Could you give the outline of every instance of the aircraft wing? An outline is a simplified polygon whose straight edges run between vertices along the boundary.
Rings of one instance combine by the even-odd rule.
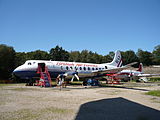
[[[137,64],[139,62],[134,62],[130,63],[124,66],[125,68],[125,66],[129,68],[130,67],[133,65]]]
[[[142,74],[144,73],[138,75],[139,80],[146,82],[148,81],[147,77],[160,76],[160,74]]]
[[[97,74],[95,73],[100,74],[109,74],[113,73],[111,74],[116,73],[122,71],[122,70],[130,68],[131,66],[137,63],[138,62],[135,62],[128,64],[122,67],[118,67],[104,70],[101,70],[93,71],[93,73]]]
[[[97,74],[95,73],[100,74],[107,74],[108,72],[108,74],[112,73],[116,73],[121,71],[127,68],[123,67],[118,67],[120,68],[115,68],[103,70],[99,70],[93,71],[93,73]]]
[[[156,76],[160,76],[160,74],[142,74],[144,73],[140,74],[139,73],[138,77],[149,77]]]

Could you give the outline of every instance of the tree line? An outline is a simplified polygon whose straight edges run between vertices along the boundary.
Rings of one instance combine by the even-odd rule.
[[[105,63],[113,61],[114,53],[112,50],[108,55],[101,55],[95,52],[94,52],[87,50],[77,51],[73,51],[69,52],[57,45],[56,47],[50,49],[50,51],[48,52],[40,50],[38,50],[30,52],[16,52],[12,46],[8,46],[3,44],[0,44],[0,79],[7,79],[10,77],[13,70],[20,65],[21,65],[27,60],[46,60],[65,61],[77,62],[96,63]],[[133,62],[142,62],[144,66],[155,65],[160,65],[160,45],[157,45],[152,52],[146,51],[141,50],[143,49],[137,49],[139,50],[135,53],[133,50],[121,51],[123,65]]]

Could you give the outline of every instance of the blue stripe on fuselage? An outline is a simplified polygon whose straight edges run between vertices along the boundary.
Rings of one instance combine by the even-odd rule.
[[[37,71],[14,71],[13,73],[17,76],[21,78],[22,79],[27,79],[36,77],[40,77],[40,74],[37,74]],[[58,78],[56,77],[60,74],[64,74],[64,72],[49,72],[52,79],[53,78]]]

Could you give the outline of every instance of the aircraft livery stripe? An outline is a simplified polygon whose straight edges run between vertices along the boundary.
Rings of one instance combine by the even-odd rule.
[[[117,67],[120,67],[121,65],[122,59],[121,59],[118,64]]]

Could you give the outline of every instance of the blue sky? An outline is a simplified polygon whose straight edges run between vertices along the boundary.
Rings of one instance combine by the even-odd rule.
[[[70,51],[80,51],[84,49],[90,50],[98,53],[104,55],[111,51],[120,50],[124,51],[129,50],[134,50],[136,53],[139,48],[143,50],[152,51],[154,47],[160,44],[160,0],[0,0],[0,44],[6,44],[13,47],[18,52],[27,52],[36,50],[40,49],[41,50],[48,51],[57,45],[62,46],[65,50]]]

